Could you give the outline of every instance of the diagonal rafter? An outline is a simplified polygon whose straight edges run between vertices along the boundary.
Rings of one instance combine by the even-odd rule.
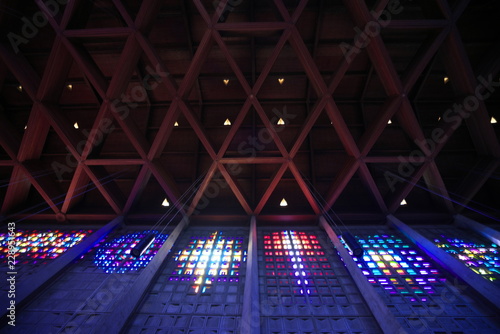
[[[247,200],[243,194],[238,187],[236,183],[232,177],[223,164],[219,163],[218,164],[218,169],[235,195],[241,205],[247,214],[250,215],[252,214],[252,210],[249,205]]]
[[[446,36],[446,31],[438,35],[436,42],[430,44],[430,48],[421,55],[421,58],[416,60],[410,68],[410,74],[407,78],[406,86],[403,86],[382,40],[380,35],[373,36],[367,46],[368,53],[380,77],[386,91],[389,96],[394,95],[401,95],[403,99],[399,113],[396,115],[403,127],[414,141],[419,144],[420,148],[428,157],[432,154],[425,145],[425,138],[416,118],[404,88],[411,88],[415,81],[415,73],[426,64],[428,63],[440,44],[440,40]],[[436,182],[434,183],[428,183],[428,187],[439,190],[439,200],[450,210],[452,209],[448,194],[441,177],[437,169],[432,168],[427,171],[426,182]],[[363,27],[373,20],[365,4],[360,1],[344,1],[351,13],[357,26]],[[395,207],[395,202],[388,207]]]

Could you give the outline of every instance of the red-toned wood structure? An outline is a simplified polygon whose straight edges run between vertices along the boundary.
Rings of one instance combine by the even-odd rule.
[[[234,219],[254,216],[300,220],[333,211],[344,221],[381,221],[388,214],[419,220],[447,220],[459,212],[476,218],[499,215],[499,126],[493,121],[500,118],[500,48],[496,19],[499,9],[497,1],[437,0],[433,1],[219,0],[188,0],[4,1],[0,10],[0,190],[1,216],[10,220],[106,221],[120,215],[139,221],[155,220],[167,210],[161,204],[165,197],[177,211],[205,219]],[[279,207],[282,197],[287,199],[288,207]]]

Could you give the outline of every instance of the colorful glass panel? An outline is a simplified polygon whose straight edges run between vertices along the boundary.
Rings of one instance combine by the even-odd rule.
[[[179,250],[175,259],[177,265],[169,279],[171,281],[192,281],[193,285],[189,288],[191,293],[207,293],[214,282],[239,282],[240,269],[242,262],[246,261],[246,251],[243,250],[243,237],[227,237],[221,232],[215,232],[208,236],[193,236],[184,250]]]
[[[468,267],[476,273],[491,281],[500,281],[500,247],[494,243],[484,238],[472,231],[468,231],[460,230],[455,228],[451,229],[444,228],[442,229],[426,229],[423,233],[428,239],[433,241],[436,245],[464,263]]]
[[[16,247],[16,264],[38,264],[47,260],[55,259],[66,251],[80,242],[87,236],[92,233],[92,230],[66,231],[54,230],[55,231],[21,230],[17,230],[14,237],[14,243]],[[6,258],[8,250],[9,234],[3,232],[0,236],[0,259]]]
[[[215,231],[209,228],[191,227],[185,230],[176,242],[149,291],[145,294],[143,301],[134,315],[127,333],[165,332],[174,333],[239,333],[240,329],[246,266],[248,228],[234,228],[225,226],[223,231]]]
[[[285,231],[268,233],[264,235],[264,253],[266,264],[266,272],[268,276],[279,276],[285,278],[287,277],[292,279],[294,283],[294,293],[302,295],[306,294],[310,295],[312,291],[311,280],[312,276],[323,276],[325,273],[320,269],[330,268],[330,265],[325,257],[325,253],[314,234],[304,232],[290,231]]]
[[[109,242],[102,244],[97,250],[94,259],[94,264],[99,268],[104,270],[108,273],[123,273],[131,271],[137,271],[138,269],[146,267],[156,254],[168,237],[166,234],[161,234],[157,231],[143,231],[141,232],[130,233],[116,238]],[[156,234],[155,239],[143,254],[137,258],[129,253],[148,233],[152,233]]]
[[[429,301],[429,296],[433,295],[437,293],[437,286],[441,286],[440,282],[446,281],[441,274],[425,255],[401,238],[392,234],[373,234],[369,235],[356,237],[358,242],[365,252],[362,257],[353,257],[370,283],[380,286],[385,292],[391,295],[399,295],[406,296],[410,301],[415,302],[420,301],[425,302]]]
[[[269,230],[263,227],[259,233],[259,260],[260,304],[265,305],[261,314],[261,332],[281,334],[290,333],[332,333],[336,332],[365,333],[368,327],[371,333],[379,333],[378,327],[353,280],[349,275],[341,259],[333,249],[332,245],[325,240],[325,234],[318,229],[296,230]]]

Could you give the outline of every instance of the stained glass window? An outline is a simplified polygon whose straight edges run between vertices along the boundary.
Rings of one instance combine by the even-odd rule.
[[[116,238],[109,242],[102,244],[97,250],[94,258],[94,262],[97,267],[104,270],[108,273],[123,273],[131,271],[137,271],[138,269],[146,267],[161,247],[168,237],[166,234],[161,234],[157,231],[143,231],[141,232],[130,233]],[[143,254],[138,258],[130,254],[132,248],[133,248],[149,233],[155,233],[155,238],[153,242]]]
[[[334,272],[324,272],[320,269],[330,268],[330,265],[325,257],[325,253],[315,235],[304,232],[288,231],[282,231],[264,235],[264,252],[266,264],[266,269],[273,269],[265,271],[268,276],[276,276],[289,278],[293,279],[294,283],[293,293],[302,295],[311,293],[311,288],[310,281],[313,276],[327,276]]]
[[[92,233],[92,230],[66,231],[61,231],[57,230],[51,231],[41,231],[35,230],[31,231],[23,230],[17,230],[15,234],[14,240],[17,251],[15,255],[17,263],[24,265],[31,263],[36,264],[48,260],[56,258],[83,240],[87,236]],[[7,232],[0,234],[0,258],[4,259],[7,255],[9,236]]]
[[[500,247],[483,237],[472,231],[467,231],[454,228],[445,228],[437,229],[428,228],[419,230],[422,234],[435,243],[440,248],[444,250],[463,262],[465,265],[478,274],[491,281],[499,281],[500,277]]]
[[[436,285],[445,280],[439,271],[435,267],[421,252],[398,236],[387,234],[374,234],[365,236],[357,237],[358,242],[365,252],[361,258],[353,257],[364,274],[370,282],[381,287],[388,293],[392,295],[396,294],[406,296],[412,302],[420,301],[424,302],[428,301],[430,295],[437,294]]]
[[[315,332],[319,333],[348,332],[377,332],[378,327],[371,315],[361,295],[337,254],[333,250],[333,246],[321,239],[321,231],[315,230],[290,230],[274,231],[260,231],[259,259],[261,290],[260,301],[263,305],[261,333],[302,333]]]
[[[349,230],[356,238],[365,251],[364,255],[358,258],[354,258],[362,272],[405,328],[411,328],[411,332],[450,332],[459,331],[464,328],[469,328],[476,332],[486,332],[495,326],[495,311],[487,307],[480,301],[475,300],[475,293],[470,287],[459,281],[439,266],[417,247],[396,230],[390,229],[353,228]]]
[[[176,243],[157,278],[144,298],[143,302],[133,317],[132,324],[126,333],[161,332],[168,328],[168,333],[239,333],[244,292],[245,271],[246,265],[247,229],[225,227],[223,231],[215,231],[209,228],[191,227],[186,230]]]
[[[227,237],[221,232],[215,232],[207,237],[192,237],[186,249],[180,250],[175,258],[177,265],[176,269],[172,272],[171,281],[191,281],[194,283],[189,290],[193,293],[207,293],[214,282],[239,282],[240,269],[242,262],[246,260],[246,252],[242,248],[243,238],[239,237]]]

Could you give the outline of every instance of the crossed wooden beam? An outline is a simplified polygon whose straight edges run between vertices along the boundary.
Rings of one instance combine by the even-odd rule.
[[[421,178],[435,195],[434,199],[451,213],[457,212],[434,159],[447,142],[439,143],[432,152],[425,144],[418,146],[424,156],[408,182],[403,183],[388,199],[381,193],[367,165],[373,163],[401,163],[398,157],[373,156],[369,154],[390,119],[395,118],[411,139],[418,143],[425,143],[425,138],[408,95],[439,49],[447,56],[447,71],[461,96],[473,94],[477,83],[455,23],[468,4],[467,0],[460,1],[453,12],[445,0],[436,0],[445,20],[392,20],[387,28],[411,30],[432,29],[437,32],[424,43],[403,75],[399,75],[380,35],[372,36],[366,49],[374,69],[380,78],[387,97],[378,117],[367,128],[358,143],[353,138],[332,95],[349,69],[351,61],[343,58],[329,83],[325,82],[309,50],[295,26],[309,0],[301,0],[291,15],[281,0],[273,1],[282,18],[280,22],[219,23],[219,18],[228,1],[222,0],[211,17],[201,0],[192,0],[207,27],[183,80],[177,85],[157,50],[147,38],[161,5],[160,0],[144,0],[134,21],[120,0],[111,1],[127,26],[115,28],[89,29],[68,29],[68,25],[82,4],[82,0],[70,1],[59,21],[52,17],[42,0],[35,0],[39,9],[46,13],[55,36],[48,62],[41,79],[23,55],[15,55],[6,45],[0,45],[0,57],[21,84],[33,103],[26,130],[22,136],[15,132],[0,110],[0,143],[11,159],[1,164],[13,167],[10,183],[1,208],[2,214],[8,214],[19,208],[27,197],[32,185],[59,219],[64,220],[89,187],[96,187],[116,215],[127,215],[136,204],[151,178],[155,178],[167,195],[182,213],[192,215],[215,174],[222,175],[247,215],[260,215],[287,170],[291,172],[315,215],[329,212],[356,172],[373,197],[383,214],[394,213]],[[259,92],[287,42],[291,46],[303,67],[318,98],[290,149],[284,145],[259,100]],[[218,46],[247,96],[219,150],[214,148],[199,118],[187,100],[214,44]],[[323,111],[327,114],[346,152],[347,159],[332,184],[324,203],[319,203],[294,160]],[[115,103],[126,90],[142,55],[162,74],[160,85],[173,97],[156,136],[151,145],[131,117],[123,117],[117,112]],[[187,120],[212,162],[190,203],[181,203],[181,194],[172,176],[159,159],[173,131],[175,122],[181,114]],[[222,30],[237,33],[256,31],[280,31],[281,36],[253,86],[248,82],[221,35]],[[72,123],[57,105],[73,62],[82,71],[100,106],[88,139],[72,128]],[[279,152],[277,157],[229,158],[225,154],[252,107],[264,124]],[[77,163],[66,193],[47,177],[36,177],[43,167],[39,162],[51,126]],[[113,120],[118,124],[139,155],[140,159],[108,159],[91,157],[100,125],[107,120]],[[280,164],[257,204],[253,208],[226,165],[235,164]],[[80,38],[118,37],[125,38],[125,46],[109,81],[88,53],[79,43]],[[481,103],[478,111],[472,114],[466,121],[478,153],[497,159],[500,154],[500,147],[488,119],[485,104]],[[139,173],[129,194],[123,194],[104,167],[111,166],[140,166]],[[345,4],[356,26],[362,29],[369,23],[378,20],[371,13],[365,2],[360,0],[344,0]],[[462,186],[465,206],[480,188],[474,185],[475,176],[471,175]],[[438,125],[450,139],[456,128],[442,122]],[[379,12],[387,6],[389,0],[380,0],[375,4],[374,11]],[[490,174],[498,167],[497,163],[485,163]],[[480,184],[487,182],[483,174]]]

